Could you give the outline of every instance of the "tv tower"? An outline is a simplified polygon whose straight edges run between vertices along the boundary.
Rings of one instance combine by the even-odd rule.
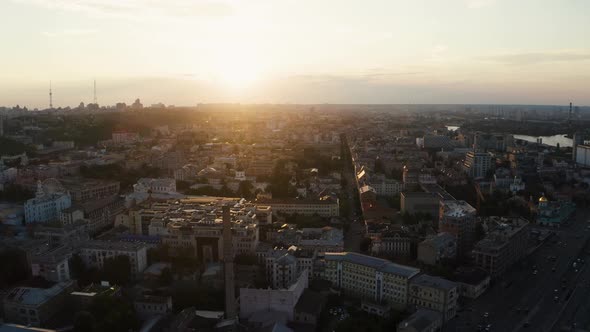
[[[50,79],[49,95],[49,108],[52,109],[53,109],[52,100],[52,83]]]
[[[94,80],[93,93],[93,102],[94,104],[98,104],[97,101],[96,86],[96,80]]]

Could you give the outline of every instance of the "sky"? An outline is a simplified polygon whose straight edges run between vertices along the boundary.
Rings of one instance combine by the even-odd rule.
[[[158,102],[188,106],[200,103],[230,102],[253,103],[398,103],[564,104],[590,105],[590,1],[584,0],[187,0],[1,0],[0,5],[0,105],[45,108],[49,105],[48,89],[51,80],[54,107],[74,106],[93,101],[93,80],[97,81],[97,97],[100,104],[131,103],[138,97],[147,105]]]

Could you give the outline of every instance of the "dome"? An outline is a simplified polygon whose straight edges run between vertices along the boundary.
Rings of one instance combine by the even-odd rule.
[[[548,200],[544,195],[540,197],[539,200],[540,204],[542,202],[548,202]]]

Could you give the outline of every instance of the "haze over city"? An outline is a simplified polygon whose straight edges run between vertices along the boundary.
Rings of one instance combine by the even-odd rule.
[[[177,105],[218,102],[267,103],[389,103],[543,104],[562,105],[573,99],[577,105],[590,105],[590,41],[588,37],[590,4],[583,0],[523,0],[518,2],[501,0],[400,1],[382,0],[363,1],[261,0],[179,0],[159,1],[137,0],[7,0],[0,4],[0,32],[3,50],[0,56],[0,105],[19,105],[42,109],[47,107],[49,80],[53,83],[54,107],[76,106],[79,102],[92,102],[92,82],[96,78],[100,103],[132,102],[138,96],[148,104],[159,102]]]

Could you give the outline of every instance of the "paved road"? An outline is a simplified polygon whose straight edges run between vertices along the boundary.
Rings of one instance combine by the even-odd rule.
[[[590,269],[583,265],[573,269],[573,264],[579,257],[590,262],[585,252],[590,249],[586,247],[590,233],[586,228],[590,214],[588,210],[579,210],[571,224],[556,231],[556,235],[548,240],[533,253],[509,270],[502,281],[496,283],[481,297],[468,304],[457,317],[446,324],[444,331],[477,331],[479,326],[484,327],[490,325],[490,331],[528,331],[543,332],[568,323],[567,316],[576,315],[577,303],[583,301],[584,294],[590,293],[590,288],[578,284],[583,279],[590,280]],[[555,256],[555,260],[550,259],[549,256]]]

